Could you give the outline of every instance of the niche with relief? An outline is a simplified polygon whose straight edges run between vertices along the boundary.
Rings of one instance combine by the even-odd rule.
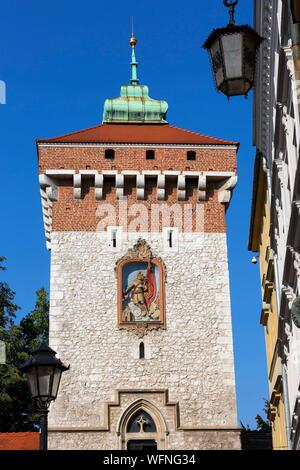
[[[118,324],[120,328],[139,330],[140,333],[146,330],[160,328],[165,326],[165,298],[164,291],[165,271],[163,263],[160,259],[153,257],[150,247],[145,241],[140,239],[134,247],[122,258],[117,263],[118,301]]]

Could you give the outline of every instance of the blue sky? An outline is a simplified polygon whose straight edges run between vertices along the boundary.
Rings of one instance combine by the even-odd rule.
[[[132,14],[135,19],[135,31],[139,42],[136,49],[140,82],[149,86],[151,97],[169,101],[168,121],[174,125],[221,138],[241,141],[238,159],[239,182],[228,212],[228,237],[239,419],[254,426],[254,417],[263,408],[263,398],[268,396],[263,329],[259,324],[261,306],[259,272],[250,262],[252,255],[247,251],[250,215],[253,168],[255,150],[252,144],[252,95],[246,100],[241,97],[229,100],[214,89],[208,58],[201,45],[213,28],[227,24],[228,16],[222,0],[197,1],[159,0],[130,3],[118,0],[111,2],[97,0],[75,1],[65,0],[25,1],[11,0],[1,4],[0,53],[0,79],[7,83],[7,105],[0,105],[0,141],[1,173],[0,196],[2,227],[0,255],[7,257],[8,270],[1,275],[17,293],[16,300],[22,308],[20,316],[32,309],[37,288],[49,286],[49,256],[45,247],[38,183],[35,139],[59,135],[101,123],[104,99],[118,96],[121,83],[127,83],[130,77],[130,49],[128,44]],[[240,0],[236,14],[236,22],[252,24],[253,6],[250,0]]]

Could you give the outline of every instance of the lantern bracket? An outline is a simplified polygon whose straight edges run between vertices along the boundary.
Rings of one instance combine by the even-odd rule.
[[[235,8],[238,3],[238,0],[233,0],[235,1],[230,2],[227,0],[223,0],[224,5],[229,9],[230,20],[229,25],[235,25],[234,12],[235,14]]]

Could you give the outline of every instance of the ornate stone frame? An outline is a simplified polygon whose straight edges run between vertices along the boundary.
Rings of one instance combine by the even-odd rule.
[[[132,331],[142,338],[149,330],[164,329],[166,325],[165,316],[165,267],[163,261],[159,258],[153,257],[151,249],[145,240],[139,239],[132,249],[129,250],[116,264],[118,299],[118,327],[121,329]],[[158,267],[160,275],[160,296],[161,320],[156,322],[124,322],[122,318],[122,273],[123,267],[127,264],[137,262],[150,262]]]

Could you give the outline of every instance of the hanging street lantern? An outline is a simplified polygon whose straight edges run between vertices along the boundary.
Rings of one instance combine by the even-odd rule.
[[[254,85],[255,75],[256,55],[258,47],[262,39],[249,25],[242,25],[239,26],[235,24],[234,13],[235,7],[238,3],[238,0],[231,1],[223,0],[225,6],[229,8],[230,22],[226,27],[214,29],[202,47],[208,50],[210,56],[217,89],[229,97],[240,95],[247,95]]]
[[[19,368],[26,374],[31,395],[38,409],[40,415],[41,433],[41,450],[47,450],[47,426],[48,410],[50,403],[56,399],[59,387],[61,376],[63,372],[69,369],[56,357],[56,352],[51,349],[48,345],[42,344],[38,349],[32,352],[32,356]]]

